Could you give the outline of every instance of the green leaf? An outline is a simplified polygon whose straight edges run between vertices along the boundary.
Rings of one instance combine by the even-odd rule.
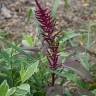
[[[25,39],[21,41],[27,45],[25,46],[27,46],[31,47],[33,44],[34,40],[32,36],[28,35],[23,38]]]
[[[27,16],[27,21],[29,22],[31,19],[33,15],[33,11],[31,7],[28,11]]]
[[[56,12],[59,6],[61,0],[55,0],[52,8],[51,15],[52,13],[53,18],[56,18]]]
[[[92,93],[96,96],[96,89],[94,89],[93,91],[92,89]]]
[[[24,82],[30,78],[34,73],[38,71],[38,67],[39,61],[36,62],[32,64],[32,65],[28,67],[26,71],[20,71],[21,79],[22,82]],[[23,73],[22,74],[22,72],[23,72]]]
[[[67,80],[72,81],[76,81],[77,79],[77,75],[72,72],[68,70],[65,70],[67,71],[63,71],[65,72],[63,73]]]
[[[4,80],[2,84],[0,86],[0,96],[7,96],[7,94],[9,87],[6,80]]]
[[[84,89],[88,88],[88,84],[78,79],[76,79],[78,80],[74,82],[80,87],[78,88],[86,88]]]
[[[75,37],[81,35],[79,33],[69,32],[64,32],[64,36],[61,38],[60,42],[61,44],[67,41],[68,40],[69,40]]]
[[[14,94],[16,90],[16,87],[12,87],[14,88],[9,89],[7,95],[8,96],[10,96]]]
[[[23,84],[17,87],[18,88],[24,90],[29,93],[30,93],[30,85],[28,84]]]
[[[18,85],[14,94],[14,96],[27,96],[28,93],[30,93],[30,85],[28,84],[23,84],[19,86]]]

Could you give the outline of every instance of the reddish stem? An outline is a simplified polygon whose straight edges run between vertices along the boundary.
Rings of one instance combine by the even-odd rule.
[[[52,73],[52,86],[56,85],[55,84],[55,73]]]

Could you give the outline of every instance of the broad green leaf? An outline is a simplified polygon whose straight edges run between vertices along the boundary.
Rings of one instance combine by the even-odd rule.
[[[31,44],[29,45],[32,46],[33,40],[32,36],[27,36],[25,40],[29,43],[27,44]]]
[[[3,82],[0,86],[0,96],[7,96],[7,94],[9,87],[6,80],[4,81]]]
[[[28,93],[30,93],[30,85],[28,84],[23,84],[19,86],[18,85],[14,94],[14,96],[27,96]]]
[[[24,71],[20,71],[21,79],[22,82],[24,82],[30,78],[34,73],[38,71],[38,67],[39,61],[38,61],[34,63],[30,66],[29,66],[25,72]],[[22,72],[23,72],[23,73],[22,74]]]
[[[31,36],[29,35],[25,36],[24,34],[24,39],[22,40],[22,44],[24,48],[30,48],[34,47],[38,42],[39,44],[38,39],[35,35]]]
[[[23,84],[17,87],[18,88],[22,90],[24,90],[29,93],[30,93],[30,85],[28,84]]]
[[[64,36],[61,38],[60,42],[61,44],[67,41],[68,40],[69,40],[75,37],[81,35],[79,33],[69,32],[64,32]]]
[[[15,93],[16,89],[16,87],[12,87],[14,88],[9,89],[7,95],[7,96],[11,96]]]
[[[25,46],[30,47],[34,44],[33,43],[34,39],[32,38],[33,37],[28,35],[24,37],[24,41],[23,39],[22,42]]]

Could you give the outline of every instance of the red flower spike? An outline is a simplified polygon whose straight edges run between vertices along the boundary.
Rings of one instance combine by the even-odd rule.
[[[57,40],[56,40],[58,33],[54,33],[54,31],[55,23],[50,14],[50,10],[46,9],[48,8],[43,9],[40,5],[37,0],[35,0],[37,6],[37,10],[35,12],[36,17],[40,24],[41,29],[43,30],[42,34],[44,39],[48,45],[48,48],[46,54],[47,52],[46,56],[48,60],[49,64],[49,66],[52,70],[56,70],[58,66],[57,62],[58,60],[58,50],[59,44]],[[54,86],[55,78],[55,73],[52,73],[52,86]]]
[[[36,13],[36,17],[37,19],[40,23],[40,25],[43,31],[49,33],[47,34],[51,34],[52,33],[54,29],[54,24],[55,26],[54,21],[51,16],[50,14],[50,10],[46,9],[48,8],[44,9],[40,6],[40,5],[37,0],[35,0],[36,4],[38,8],[36,12],[34,13]]]

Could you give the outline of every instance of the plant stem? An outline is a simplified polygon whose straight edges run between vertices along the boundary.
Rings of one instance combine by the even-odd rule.
[[[52,86],[56,85],[55,84],[55,73],[52,73]]]

